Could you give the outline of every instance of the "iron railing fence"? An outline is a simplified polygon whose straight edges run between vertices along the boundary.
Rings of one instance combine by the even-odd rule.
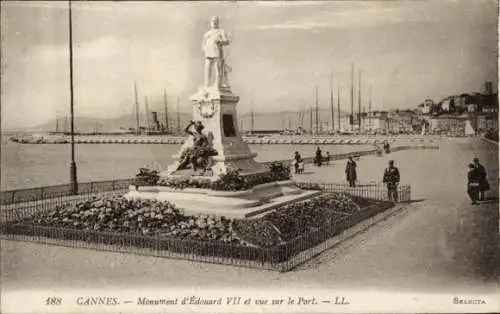
[[[181,259],[202,262],[283,271],[287,271],[305,262],[343,240],[338,238],[334,243],[325,241],[342,233],[365,219],[389,208],[385,206],[374,206],[365,208],[355,215],[346,214],[287,242],[271,248],[267,248],[187,239],[170,238],[158,236],[147,236],[139,234],[87,230],[42,226],[26,223],[2,224],[1,232],[4,234],[3,238],[44,244],[49,244],[75,248],[81,248],[122,253],[129,253],[168,258]]]
[[[394,206],[391,202],[379,202],[365,207],[360,197],[367,197],[373,200],[383,200],[380,186],[348,188],[344,185],[330,183],[322,184],[303,182],[297,184],[306,189],[319,189],[326,192],[337,192],[349,194],[361,205],[361,210],[352,214],[342,213],[332,220],[326,222],[317,228],[311,228],[308,232],[289,241],[271,248],[265,248],[217,242],[143,235],[139,233],[130,233],[74,229],[61,227],[36,225],[23,219],[30,218],[37,213],[51,210],[59,206],[73,204],[94,197],[104,195],[119,195],[124,190],[119,190],[73,196],[62,193],[60,197],[54,197],[47,199],[38,199],[27,202],[2,206],[0,230],[4,238],[38,243],[59,245],[69,247],[83,248],[116,252],[120,252],[221,264],[287,271],[305,262],[325,250],[342,241],[344,237],[340,239],[333,239],[360,223]],[[403,199],[410,198],[410,190],[408,186],[401,186],[399,191]]]
[[[358,157],[372,155],[376,155],[378,150],[374,149],[370,150],[356,152],[352,152],[333,155],[330,155],[330,158],[327,160],[331,162],[338,160],[346,159],[349,157]],[[277,162],[286,164],[292,167],[293,161],[292,159],[284,159],[282,160],[270,161],[262,162],[263,165],[267,166]],[[302,159],[305,164],[311,164],[315,161],[315,157],[303,157]],[[327,162],[325,156],[322,160],[323,162]]]
[[[296,185],[301,188],[311,190],[320,190],[326,192],[332,192],[343,193],[353,197],[358,197],[385,201],[389,200],[387,187],[382,183],[363,185],[359,185],[355,187],[351,187],[345,183],[328,183],[306,182],[297,181]],[[407,202],[411,200],[411,186],[404,184],[397,187],[398,202]]]
[[[55,193],[50,194],[50,198],[31,198],[21,203],[14,203],[0,206],[0,222],[5,221],[18,221],[30,217],[34,214],[53,210],[60,206],[74,205],[80,202],[99,197],[113,195],[122,195],[128,191],[128,185],[126,189],[121,189],[113,191],[107,191],[93,192],[84,194],[72,195],[71,193],[63,192],[59,194]]]
[[[32,202],[54,198],[67,197],[71,196],[78,197],[78,196],[71,193],[70,184],[63,184],[65,185],[48,186],[24,189],[5,191],[0,192],[0,205],[6,205],[18,203]],[[129,186],[134,183],[136,179],[123,179],[103,181],[78,183],[78,191],[79,195],[84,195],[117,191],[124,191],[128,190]]]
[[[58,206],[62,206],[68,204],[74,204],[95,197],[110,195],[118,195],[126,193],[129,189],[129,185],[134,183],[134,180],[120,180],[122,181],[112,183],[109,181],[86,184],[90,187],[85,194],[72,195],[69,190],[59,192],[55,191],[48,193],[34,193],[30,195],[21,190],[19,195],[23,195],[25,199],[18,197],[18,202],[10,203],[6,202],[0,206],[0,221],[11,221],[20,219],[41,211],[53,210]],[[326,192],[334,192],[346,194],[352,197],[360,197],[369,199],[389,201],[387,188],[383,184],[363,185],[359,185],[355,187],[351,187],[344,183],[323,183],[299,181],[295,183],[298,187],[309,190],[320,190]],[[411,187],[408,185],[399,185],[397,189],[398,199],[399,202],[407,202],[411,200]]]

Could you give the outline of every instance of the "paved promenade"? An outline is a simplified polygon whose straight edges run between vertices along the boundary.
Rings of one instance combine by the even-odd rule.
[[[136,287],[213,287],[264,288],[281,287],[358,289],[386,291],[469,292],[491,291],[498,288],[498,273],[494,267],[499,265],[498,166],[498,146],[483,141],[462,139],[442,142],[439,150],[419,151],[403,151],[381,157],[362,157],[358,162],[358,175],[361,184],[380,181],[383,170],[389,159],[394,159],[401,172],[402,183],[411,184],[414,202],[399,214],[375,226],[338,247],[328,251],[291,272],[283,273],[140,256],[38,245],[11,241],[2,241],[2,289],[33,289],[51,287],[132,289]],[[479,206],[471,206],[465,191],[467,165],[477,155],[487,169],[492,191],[487,196],[491,199]],[[339,161],[320,169],[310,165],[297,179],[342,183],[345,161]]]

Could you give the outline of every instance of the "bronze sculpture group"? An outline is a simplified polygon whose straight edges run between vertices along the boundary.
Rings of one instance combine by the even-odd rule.
[[[177,170],[189,169],[190,165],[193,171],[201,170],[209,170],[211,166],[210,157],[215,156],[218,154],[216,150],[212,148],[211,141],[209,137],[202,132],[204,128],[203,124],[199,121],[190,121],[183,131],[192,137],[192,145],[183,151],[181,155],[181,160]],[[193,126],[195,130],[191,130]]]

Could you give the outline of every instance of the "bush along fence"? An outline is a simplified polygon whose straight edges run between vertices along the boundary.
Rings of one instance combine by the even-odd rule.
[[[382,184],[360,185],[352,187],[344,183],[326,183],[304,182],[296,182],[297,186],[303,189],[310,190],[318,190],[331,193],[343,193],[352,196],[370,199],[381,200],[389,200],[386,186]],[[398,202],[407,202],[411,201],[411,187],[408,185],[399,185],[397,190],[398,194]]]
[[[221,264],[287,271],[308,260],[337,243],[330,240],[340,237],[354,227],[393,207],[394,203],[386,201],[384,186],[377,186],[350,188],[340,184],[319,184],[303,182],[297,184],[305,189],[317,189],[324,192],[320,197],[302,205],[298,203],[265,216],[260,220],[230,221],[203,217],[185,217],[169,209],[169,214],[163,212],[163,222],[168,217],[175,222],[176,230],[172,232],[170,227],[167,233],[153,233],[144,230],[146,225],[133,231],[122,226],[113,228],[113,209],[118,209],[114,214],[129,213],[129,217],[136,217],[137,213],[148,222],[147,226],[152,228],[149,222],[158,221],[159,213],[154,211],[155,204],[140,204],[150,210],[145,213],[144,208],[128,209],[129,204],[119,198],[120,191],[105,192],[106,198],[99,198],[94,192],[71,199],[65,196],[33,200],[26,203],[20,203],[2,207],[1,233],[3,238],[40,243],[115,252],[120,252]],[[211,240],[212,233],[199,237],[199,230],[189,229],[189,226],[200,226],[200,219],[202,224],[216,224],[219,230],[232,231],[240,236],[239,240],[226,235],[223,240]],[[76,227],[78,223],[89,221],[86,211],[97,217],[97,210],[102,215],[110,218],[106,228],[86,228]],[[406,186],[399,186],[399,193],[401,200],[410,200],[410,188]],[[266,245],[255,245],[259,237],[265,241]],[[176,232],[185,232],[186,238],[175,236]],[[101,203],[99,208],[91,207],[97,202]],[[37,223],[44,219],[49,224]],[[274,238],[275,242],[267,242]]]

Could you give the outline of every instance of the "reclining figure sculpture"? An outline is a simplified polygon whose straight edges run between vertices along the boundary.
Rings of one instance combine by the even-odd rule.
[[[181,154],[181,160],[177,170],[188,169],[190,164],[194,172],[200,169],[209,170],[211,167],[210,157],[215,156],[218,154],[216,150],[212,148],[211,140],[206,135],[202,133],[204,127],[200,121],[195,122],[191,120],[183,131],[192,137],[192,146],[186,148]],[[194,131],[192,130],[192,126],[194,126]]]

